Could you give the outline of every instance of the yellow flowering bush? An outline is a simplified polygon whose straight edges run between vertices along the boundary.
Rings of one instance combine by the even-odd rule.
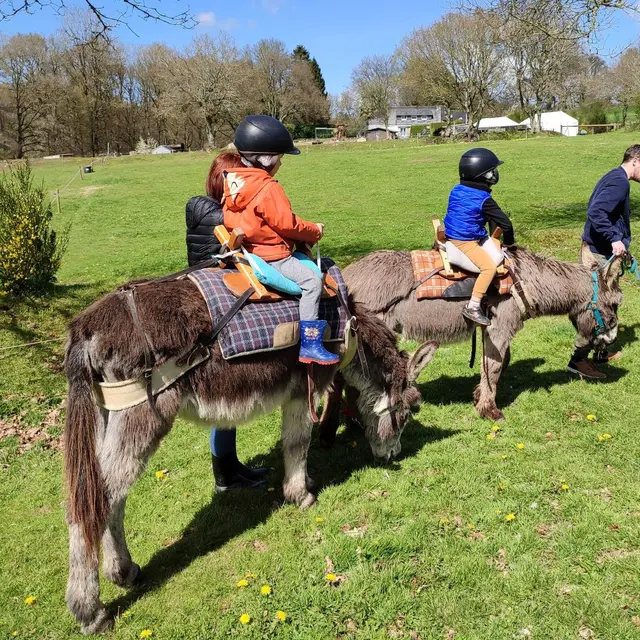
[[[34,185],[31,169],[28,163],[19,163],[0,175],[0,296],[9,294],[18,295],[42,291],[53,283],[67,244],[68,228],[56,233],[52,227],[53,214],[43,185]]]

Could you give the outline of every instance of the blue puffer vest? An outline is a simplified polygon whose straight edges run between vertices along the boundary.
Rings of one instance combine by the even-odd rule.
[[[459,184],[452,189],[449,198],[447,213],[444,219],[445,233],[448,239],[464,241],[479,240],[488,235],[485,227],[486,221],[482,208],[485,201],[492,196],[489,192]]]

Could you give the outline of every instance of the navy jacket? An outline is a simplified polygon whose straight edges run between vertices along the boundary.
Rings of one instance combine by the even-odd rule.
[[[491,189],[484,183],[461,180],[460,184],[455,186],[451,191],[447,213],[444,220],[445,233],[448,238],[455,240],[481,240],[487,236],[485,225],[489,221],[491,232],[498,225],[503,231],[502,242],[506,245],[511,245],[515,243],[513,226],[510,220],[491,196]]]
[[[625,170],[621,167],[617,167],[603,176],[597,184],[589,201],[587,213],[587,219],[582,237],[583,241],[587,243],[591,251],[608,257],[612,255],[612,242],[622,241],[628,250],[631,240],[629,195],[630,191],[630,183]]]
[[[221,246],[214,233],[214,226],[224,225],[224,217],[220,203],[213,198],[206,196],[197,196],[190,199],[186,206],[186,223],[187,229],[186,238],[189,267],[206,260],[219,253]]]

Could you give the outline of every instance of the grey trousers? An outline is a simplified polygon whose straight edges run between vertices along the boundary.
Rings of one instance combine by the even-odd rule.
[[[306,266],[294,257],[291,256],[282,260],[270,262],[273,267],[284,276],[293,281],[301,287],[302,293],[299,312],[301,321],[312,320],[318,320],[319,306],[323,287],[321,279],[314,270]]]

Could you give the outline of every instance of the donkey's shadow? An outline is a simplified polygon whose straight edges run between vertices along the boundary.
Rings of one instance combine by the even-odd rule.
[[[283,500],[280,485],[284,474],[282,450],[279,443],[265,455],[256,456],[248,462],[249,466],[266,466],[272,469],[268,477],[269,484],[279,487],[273,492],[267,491],[267,487],[252,489],[241,489],[217,495],[197,512],[178,540],[169,546],[157,551],[142,569],[136,583],[129,591],[110,603],[109,608],[116,614],[126,610],[139,599],[161,587],[164,583],[187,567],[196,559],[218,549],[237,536],[267,521],[270,516],[282,506]],[[369,445],[361,430],[349,430],[338,435],[335,447],[329,451],[316,440],[312,443],[308,460],[309,472],[317,486],[317,490],[344,482],[356,471],[375,464]],[[426,427],[410,422],[403,435],[401,458],[413,455],[428,443],[455,435],[455,431]]]
[[[545,364],[546,360],[542,358],[528,358],[511,363],[501,377],[497,389],[496,404],[501,408],[512,404],[523,391],[550,390],[554,387],[567,384],[577,379],[564,368],[550,371],[537,371],[537,368]],[[418,385],[421,394],[433,404],[466,404],[472,401],[474,388],[480,381],[479,373],[454,377],[442,376]],[[612,384],[623,378],[629,372],[612,363],[606,367],[607,378],[596,383],[585,382],[585,384]],[[616,345],[622,347],[620,340]]]

